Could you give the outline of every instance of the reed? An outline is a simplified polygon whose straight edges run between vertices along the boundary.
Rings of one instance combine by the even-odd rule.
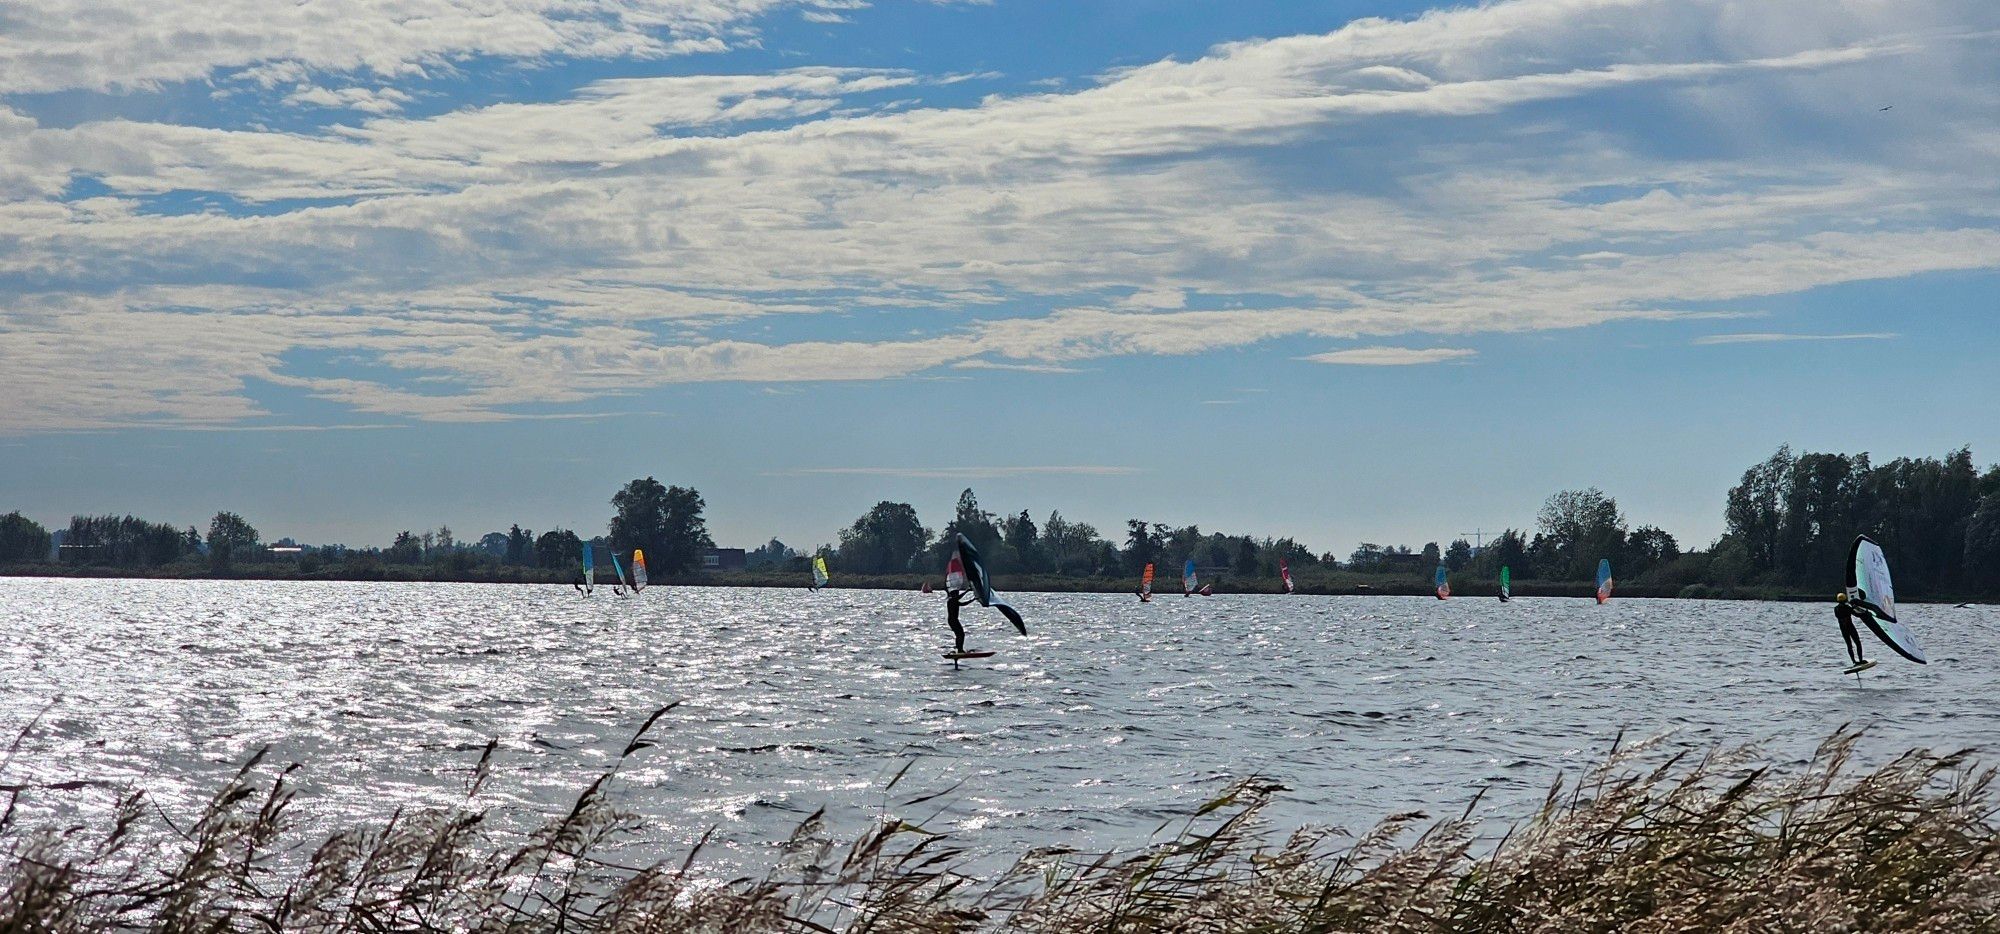
[[[1055,848],[1022,854],[1009,871],[983,875],[947,837],[890,814],[845,846],[830,840],[820,813],[800,823],[767,873],[736,879],[701,872],[700,845],[675,862],[629,868],[604,855],[645,839],[646,827],[615,805],[616,765],[528,835],[499,832],[475,804],[494,750],[483,754],[460,807],[397,812],[379,823],[309,840],[287,816],[289,767],[266,778],[260,754],[244,766],[185,827],[172,824],[133,792],[98,827],[39,831],[16,824],[12,803],[0,820],[0,931],[325,932],[370,931],[537,932],[1347,932],[1990,931],[2000,927],[1992,775],[1962,754],[1913,751],[1874,769],[1854,765],[1857,731],[1831,735],[1806,767],[1780,772],[1741,749],[1668,757],[1660,747],[1624,747],[1576,782],[1556,781],[1538,811],[1496,840],[1475,838],[1475,808],[1439,821],[1420,813],[1395,814],[1355,839],[1320,827],[1274,837],[1262,814],[1283,788],[1267,781],[1245,780],[1162,833],[1158,844],[1126,854],[1092,856]],[[624,750],[635,756],[667,708],[655,713]],[[936,795],[913,795],[898,806],[912,810]]]

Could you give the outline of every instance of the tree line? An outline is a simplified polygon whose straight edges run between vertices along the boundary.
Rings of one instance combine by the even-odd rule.
[[[1135,518],[1109,536],[1056,510],[1037,522],[1029,510],[989,512],[970,488],[961,493],[948,522],[933,531],[910,503],[880,501],[837,533],[836,541],[803,552],[774,538],[746,554],[750,569],[797,569],[817,553],[838,571],[860,575],[932,573],[942,569],[957,535],[965,534],[996,573],[1093,578],[1135,577],[1150,563],[1169,581],[1190,558],[1206,574],[1275,579],[1283,562],[1304,578],[1326,573],[1428,576],[1439,564],[1456,574],[1492,580],[1504,566],[1521,580],[1580,581],[1591,579],[1598,559],[1609,558],[1620,580],[1693,596],[1745,588],[1830,591],[1840,586],[1848,545],[1863,531],[1881,541],[1895,562],[1899,591],[1909,596],[2000,593],[2000,465],[1980,473],[1964,447],[1941,458],[1901,458],[1876,466],[1867,454],[1795,453],[1785,447],[1746,471],[1724,501],[1725,533],[1706,549],[1685,551],[1675,536],[1651,524],[1631,525],[1613,497],[1595,488],[1559,491],[1544,501],[1531,530],[1507,529],[1478,549],[1462,538],[1420,547],[1363,542],[1346,555],[1314,551],[1295,539],[1216,532]],[[330,560],[436,567],[459,572],[484,567],[538,568],[553,572],[579,567],[584,544],[625,554],[643,547],[654,573],[674,574],[697,567],[702,553],[713,547],[700,492],[645,477],[615,491],[605,533],[588,539],[564,527],[537,533],[518,524],[465,542],[446,528],[401,531],[384,547],[352,549],[336,545],[303,548],[296,559],[309,569]],[[127,516],[77,516],[61,534],[65,561],[129,567],[206,563],[214,569],[272,559],[269,546],[243,517],[225,511],[212,518],[207,533]],[[17,512],[0,517],[0,566],[47,561],[52,534]]]

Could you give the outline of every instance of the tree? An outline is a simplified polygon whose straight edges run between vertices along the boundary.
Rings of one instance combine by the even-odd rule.
[[[1681,551],[1676,539],[1669,532],[1647,524],[1634,529],[1627,540],[1625,559],[1629,569],[1626,573],[1634,577],[1654,567],[1669,563],[1680,557]]]
[[[1162,544],[1155,527],[1144,521],[1134,519],[1127,522],[1128,534],[1124,555],[1128,572],[1134,575],[1141,573],[1145,565],[1157,563]]]
[[[259,532],[239,515],[225,511],[217,514],[211,522],[207,542],[211,564],[216,569],[228,569],[236,558],[246,556],[258,546]]]
[[[1026,509],[1004,521],[1002,531],[1003,541],[1014,554],[1021,571],[1040,571],[1043,564],[1039,530]]]
[[[574,532],[560,528],[543,533],[535,542],[534,550],[538,565],[544,568],[580,567],[583,542]]]
[[[1442,562],[1441,550],[1436,542],[1430,542],[1425,544],[1421,552],[1422,564],[1424,568],[1433,568]]]
[[[1238,539],[1237,552],[1234,564],[1234,570],[1239,574],[1247,577],[1256,575],[1259,569],[1259,553],[1257,545],[1253,540],[1246,536]]]
[[[504,560],[507,556],[511,541],[508,534],[496,531],[487,533],[479,539],[477,546],[478,550],[496,559]]]
[[[45,527],[15,511],[0,517],[0,564],[44,563],[48,560],[51,547],[51,537]]]
[[[1600,558],[1610,558],[1616,565],[1622,558],[1625,535],[1625,522],[1614,500],[1595,488],[1561,491],[1548,498],[1538,515],[1538,558],[1543,576],[1558,579],[1589,579]]]
[[[507,534],[503,560],[509,565],[519,565],[528,563],[533,556],[534,544],[534,537],[532,532],[514,523]]]
[[[774,537],[767,543],[746,553],[746,569],[753,569],[776,565],[786,565],[798,556],[796,551]]]
[[[1768,460],[1745,471],[1738,486],[1731,489],[1727,496],[1725,510],[1725,531],[1746,549],[1751,569],[1759,573],[1773,569],[1777,561],[1783,491],[1795,461],[1788,446],[1781,446]]]
[[[1374,573],[1379,571],[1384,563],[1385,555],[1383,548],[1375,543],[1363,542],[1349,556],[1347,564],[1350,569],[1359,573]]]
[[[422,539],[412,531],[404,530],[396,535],[390,547],[384,554],[384,560],[390,563],[401,564],[418,564],[423,558]]]
[[[612,547],[624,550],[641,547],[646,551],[649,568],[666,573],[681,572],[695,566],[701,553],[714,546],[703,519],[704,501],[695,489],[663,485],[650,476],[644,479],[632,481],[612,497],[611,503],[616,511],[609,528]]]
[[[1973,588],[1988,593],[2000,591],[2000,493],[1986,495],[1967,524],[1963,559],[1966,584]]]
[[[1444,553],[1444,563],[1450,571],[1455,572],[1465,569],[1471,564],[1473,556],[1472,548],[1469,542],[1461,538],[1453,541]]]
[[[1100,564],[1101,550],[1110,544],[1101,541],[1095,528],[1087,523],[1072,523],[1063,518],[1059,511],[1052,511],[1042,528],[1042,544],[1050,566],[1056,574],[1078,573],[1087,575],[1099,572],[1115,573],[1119,570],[1116,564]]]
[[[921,524],[914,508],[911,504],[881,501],[861,516],[848,528],[839,533],[840,545],[835,559],[838,567],[858,573],[891,573],[908,571],[914,568],[918,558],[930,543],[930,531]],[[790,551],[774,539],[772,544],[785,551]]]

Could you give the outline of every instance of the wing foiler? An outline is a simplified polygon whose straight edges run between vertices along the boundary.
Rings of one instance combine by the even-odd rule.
[[[1859,535],[1853,544],[1846,570],[1845,588],[1851,602],[1865,611],[1864,621],[1884,643],[1908,660],[1927,665],[1927,659],[1921,647],[1909,629],[1898,622],[1892,581],[1885,554],[1877,542],[1865,535]]]
[[[955,570],[965,585],[965,589],[972,593],[981,605],[999,610],[1017,629],[1023,635],[1027,634],[1024,620],[1016,610],[1002,600],[993,588],[980,560],[977,551],[966,537],[961,533],[957,535],[955,560],[959,567],[955,569],[948,567],[948,581]]]

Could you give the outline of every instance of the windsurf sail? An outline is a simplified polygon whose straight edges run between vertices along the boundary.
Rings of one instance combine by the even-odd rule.
[[[1511,577],[1510,570],[1507,566],[1503,566],[1500,570],[1500,599],[1507,600],[1511,599]]]
[[[631,577],[632,589],[635,594],[644,589],[648,584],[648,577],[643,550],[635,549],[633,553]]]
[[[584,592],[587,597],[594,590],[595,572],[593,550],[590,542],[584,542],[582,548],[582,570]]]
[[[1899,654],[1921,664],[1927,664],[1927,658],[1911,632],[1897,620],[1893,584],[1885,555],[1878,543],[1865,535],[1858,535],[1852,547],[1846,572],[1845,589],[1851,602],[1868,613],[1863,619],[1879,638]]]
[[[1196,568],[1196,563],[1194,559],[1190,558],[1184,563],[1183,580],[1184,594],[1191,594],[1199,591],[1199,585]]]
[[[625,581],[625,572],[617,557],[615,548],[609,554],[614,570],[614,593],[621,595]]]
[[[816,590],[824,588],[829,584],[830,578],[824,556],[816,555],[813,560],[813,582],[812,589]]]
[[[980,562],[977,551],[966,537],[961,533],[957,535],[956,549],[957,553],[951,561],[957,566],[959,578],[982,606],[997,609],[1013,624],[1022,635],[1027,634],[1024,620],[1017,611],[1001,599],[993,587]],[[948,580],[950,576],[950,569],[948,565]]]
[[[1448,599],[1451,593],[1448,570],[1445,565],[1441,564],[1436,569],[1435,575],[1436,597],[1441,600]]]
[[[1147,563],[1143,571],[1140,592],[1142,599],[1149,599],[1152,593],[1152,584],[1155,574],[1155,566],[1151,563]]]
[[[1279,562],[1284,591],[1287,595],[1295,593],[1295,585],[1287,563],[1283,558]]]
[[[1596,575],[1597,586],[1596,593],[1596,599],[1599,604],[1607,602],[1610,598],[1615,587],[1615,581],[1612,575],[1611,565],[1608,558],[1602,558],[1598,565]]]

